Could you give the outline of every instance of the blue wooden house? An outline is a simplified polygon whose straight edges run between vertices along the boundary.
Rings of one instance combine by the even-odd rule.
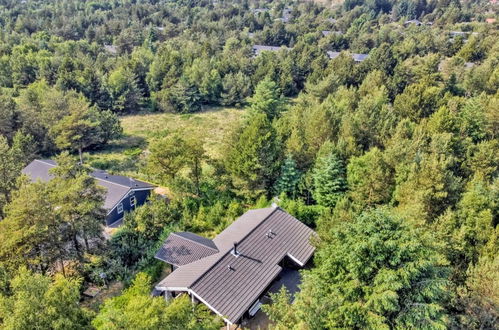
[[[101,170],[96,170],[89,174],[96,180],[99,186],[105,188],[106,192],[105,196],[104,207],[107,211],[106,221],[106,225],[112,227],[119,226],[122,222],[125,213],[128,212],[145,203],[150,194],[154,190],[155,186],[149,183],[137,180],[127,177],[119,175],[113,175]],[[52,179],[53,175],[48,171],[57,166],[56,162],[52,160],[34,160],[21,171],[33,181],[41,180],[46,182]]]

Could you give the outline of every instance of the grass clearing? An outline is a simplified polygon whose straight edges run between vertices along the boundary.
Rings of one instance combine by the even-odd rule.
[[[93,167],[129,175],[133,174],[140,179],[140,157],[143,151],[147,149],[148,141],[174,131],[187,135],[198,135],[204,142],[204,146],[207,153],[211,158],[219,158],[224,146],[224,141],[230,133],[240,122],[245,112],[244,110],[234,108],[212,107],[204,111],[192,114],[148,113],[124,116],[120,120],[124,131],[122,139],[110,142],[105,149],[92,152],[85,156]]]

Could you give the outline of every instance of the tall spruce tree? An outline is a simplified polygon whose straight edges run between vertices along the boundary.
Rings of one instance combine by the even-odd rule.
[[[269,313],[278,324],[285,322],[297,329],[307,328],[316,329],[447,329],[448,321],[445,306],[448,295],[448,271],[445,265],[445,261],[438,253],[434,238],[421,228],[391,214],[390,209],[380,208],[360,214],[351,222],[345,222],[333,227],[330,238],[322,241],[314,258],[315,269],[304,271],[302,289],[294,304],[285,304],[284,292],[277,298],[278,304],[276,308],[294,310],[293,322],[289,322],[290,313],[275,311]]]
[[[334,207],[339,199],[341,198],[347,189],[346,172],[343,162],[335,153],[331,153],[327,156],[323,157],[318,160],[316,166],[313,170],[313,197],[320,205],[328,207]]]
[[[282,109],[282,104],[283,102],[280,96],[280,91],[276,83],[268,78],[266,78],[259,83],[256,88],[254,95],[250,99],[251,109],[256,112],[261,112],[266,114],[271,122],[274,118],[278,117]]]
[[[12,200],[5,208],[5,219],[0,222],[0,263],[10,270],[15,271],[21,266],[25,266],[32,270],[45,274],[55,262],[63,260],[65,252],[61,231],[62,224],[54,213],[55,206],[51,198],[52,192],[48,184],[40,182],[32,183],[22,182],[18,190],[13,193]]]
[[[225,158],[226,167],[231,176],[233,184],[237,193],[248,198],[255,198],[271,188],[275,180],[276,172],[279,167],[280,153],[280,145],[273,127],[266,114],[260,112],[258,113],[252,113],[242,128],[235,133],[232,140]]]
[[[56,205],[53,212],[65,225],[61,229],[65,236],[65,240],[72,243],[77,258],[81,260],[83,254],[83,250],[80,245],[80,238],[84,241],[86,250],[89,250],[89,240],[101,238],[102,226],[104,224],[106,212],[103,207],[104,203],[104,189],[98,186],[93,178],[88,173],[86,169],[79,164],[66,152],[56,158],[58,165],[52,172],[57,176],[48,183],[51,187],[53,204]]]
[[[297,167],[296,163],[290,154],[288,156],[281,167],[279,178],[278,178],[274,187],[275,191],[277,195],[284,193],[289,196],[295,197],[297,189],[301,176],[301,174]]]

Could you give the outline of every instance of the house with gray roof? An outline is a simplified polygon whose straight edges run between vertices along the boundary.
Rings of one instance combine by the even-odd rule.
[[[412,20],[408,20],[404,22],[404,25],[413,25],[420,26],[424,24],[424,23],[417,19],[410,19]]]
[[[253,51],[254,56],[258,56],[259,55],[263,52],[265,51],[276,52],[282,49],[287,49],[284,47],[271,46],[261,45],[253,45],[252,49]]]
[[[118,51],[116,46],[112,45],[106,45],[105,43],[104,48],[109,54],[116,55]]]
[[[367,59],[369,55],[368,54],[364,54],[352,53],[350,54],[353,60],[358,63],[361,62],[362,62]],[[331,51],[327,51],[327,56],[328,54],[329,59],[334,59],[338,57],[341,53],[342,52]]]
[[[283,9],[282,13],[282,17],[279,19],[284,23],[288,23],[292,17],[292,9],[291,7],[287,7]]]
[[[253,14],[259,15],[257,14],[262,14],[266,13],[270,11],[270,9],[266,8],[254,8],[256,9],[252,9],[250,10],[254,13]]]
[[[325,30],[321,31],[321,32],[324,37],[326,37],[332,34],[339,36],[343,35],[344,34],[340,31],[336,31]]]
[[[316,233],[304,224],[277,206],[267,208],[251,210],[245,213],[212,240],[187,232],[171,233],[157,253],[156,258],[172,265],[172,272],[155,286],[155,293],[162,295],[167,299],[183,294],[188,294],[192,300],[204,304],[223,319],[228,325],[239,324],[243,319],[253,316],[261,306],[260,300],[282,272],[290,263],[299,268],[305,266],[312,256],[315,249],[311,242]]]
[[[97,184],[106,190],[104,203],[104,207],[107,211],[106,220],[106,225],[114,227],[120,224],[126,212],[128,212],[145,203],[151,192],[154,190],[155,186],[149,183],[119,175],[113,175],[101,170],[94,170],[90,175],[96,180]],[[38,159],[27,165],[21,172],[28,176],[33,182],[39,180],[44,182],[48,182],[54,177],[49,170],[57,166],[55,161],[48,159]]]

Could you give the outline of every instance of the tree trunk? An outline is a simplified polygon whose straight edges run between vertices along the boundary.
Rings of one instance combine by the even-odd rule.
[[[63,259],[62,258],[60,259],[61,269],[64,277],[66,277],[66,275],[64,263]]]
[[[197,160],[195,161],[194,176],[195,184],[196,188],[196,192],[199,198],[200,192],[200,171],[199,166],[200,166]]]
[[[77,234],[75,233],[73,233],[72,236],[74,246],[77,254],[78,260],[82,260],[81,256],[81,252],[80,247],[78,241]]]
[[[80,161],[80,164],[83,164],[82,152],[82,148],[80,146],[78,149]]]
[[[89,250],[89,246],[88,239],[86,233],[83,233],[83,235],[85,246],[87,253]]]

